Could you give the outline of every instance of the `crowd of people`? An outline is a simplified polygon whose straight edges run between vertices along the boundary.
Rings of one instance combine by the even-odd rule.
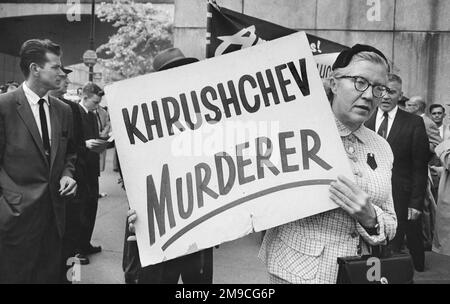
[[[9,81],[4,84],[0,86],[0,94],[1,94],[16,90],[19,86],[19,84],[17,82],[13,81]]]
[[[384,246],[391,252],[398,253],[407,250],[411,255],[416,271],[425,271],[425,250],[450,255],[450,206],[449,197],[450,143],[444,122],[445,106],[436,103],[427,108],[427,102],[420,95],[406,98],[403,93],[401,76],[391,73],[389,62],[382,52],[371,46],[358,44],[341,52],[332,67],[332,74],[324,83],[337,127],[354,175],[354,181],[345,176],[340,176],[330,184],[329,197],[339,208],[266,230],[258,256],[265,263],[270,283],[336,283],[339,257],[371,253],[373,246]],[[88,81],[79,91],[80,103],[64,98],[69,82],[67,74],[73,72],[61,65],[61,48],[51,41],[32,39],[23,44],[20,53],[20,64],[25,80],[21,85],[11,82],[1,88],[0,104],[0,283],[68,283],[67,271],[72,265],[66,262],[75,257],[80,264],[89,264],[89,255],[102,251],[100,247],[92,246],[91,241],[97,210],[99,194],[98,178],[104,164],[104,153],[109,144],[111,129],[107,112],[99,105],[105,92],[96,84]],[[125,234],[123,266],[126,283],[177,283],[181,277],[183,283],[213,283],[213,253],[212,248],[146,267],[141,267],[134,234],[138,215],[129,209]],[[180,49],[170,48],[154,57],[153,67],[156,72],[192,63],[199,59],[185,57]]]

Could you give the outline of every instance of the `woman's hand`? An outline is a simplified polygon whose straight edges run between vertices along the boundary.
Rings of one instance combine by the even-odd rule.
[[[137,220],[136,210],[130,209],[129,211],[128,209],[127,216],[128,228],[130,232],[134,234],[135,232],[135,225],[134,225]],[[127,238],[129,239],[126,240],[131,241],[136,240],[136,237],[133,235]]]
[[[375,209],[369,201],[369,196],[363,191],[353,182],[344,176],[340,175],[336,181],[331,183],[330,188],[330,198],[356,220],[365,228],[373,228],[377,224],[376,213]]]

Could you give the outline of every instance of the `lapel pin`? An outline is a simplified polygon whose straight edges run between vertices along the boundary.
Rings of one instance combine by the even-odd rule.
[[[374,154],[372,153],[368,153],[367,156],[367,163],[373,171],[374,170],[377,168],[377,165]]]

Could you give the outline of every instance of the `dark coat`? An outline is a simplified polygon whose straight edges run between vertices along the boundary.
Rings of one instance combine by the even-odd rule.
[[[0,231],[7,232],[9,228],[13,226],[18,217],[27,216],[27,210],[32,209],[49,192],[55,216],[59,234],[62,236],[64,232],[65,206],[63,198],[59,196],[58,191],[60,186],[59,182],[62,176],[68,176],[73,178],[75,169],[76,153],[73,141],[73,132],[72,113],[70,107],[57,99],[49,97],[50,108],[51,134],[52,141],[51,148],[51,163],[49,164],[45,156],[42,140],[26,96],[21,86],[15,91],[0,96],[0,156],[0,184],[2,211],[0,215]],[[14,227],[24,233],[29,233],[25,227]]]
[[[393,152],[394,158],[392,173],[392,184],[393,198],[397,216],[401,220],[407,220],[408,208],[413,208],[421,211],[423,207],[427,181],[427,164],[429,156],[429,143],[423,119],[420,117],[398,109],[397,113],[388,136],[387,140],[390,145]],[[369,128],[375,131],[376,111],[369,120],[364,124]]]
[[[51,141],[50,162],[45,155],[44,148],[37,124],[28,101],[21,85],[17,90],[0,96],[0,283],[55,283],[58,277],[60,253],[66,218],[66,198],[59,195],[60,181],[62,176],[74,177],[76,157],[75,146],[73,142],[73,132],[72,113],[70,107],[57,99],[49,96],[49,112],[51,127]]]
[[[99,131],[98,126],[97,119],[94,113],[90,112],[86,113],[85,109],[81,109],[81,117],[83,128],[83,135],[84,141],[91,139],[99,139]],[[100,174],[100,169],[99,154],[95,152],[85,149],[83,157],[86,161],[87,171],[87,177],[89,181],[97,180]],[[95,194],[98,195],[98,193]]]

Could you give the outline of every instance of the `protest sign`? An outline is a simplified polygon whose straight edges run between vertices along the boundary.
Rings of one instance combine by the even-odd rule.
[[[136,231],[142,266],[153,264],[187,254],[288,222],[336,208],[328,197],[329,184],[339,174],[353,176],[305,34],[300,32],[288,36],[236,52],[171,69],[117,82],[105,88],[110,109],[111,121],[130,206],[137,211]]]

